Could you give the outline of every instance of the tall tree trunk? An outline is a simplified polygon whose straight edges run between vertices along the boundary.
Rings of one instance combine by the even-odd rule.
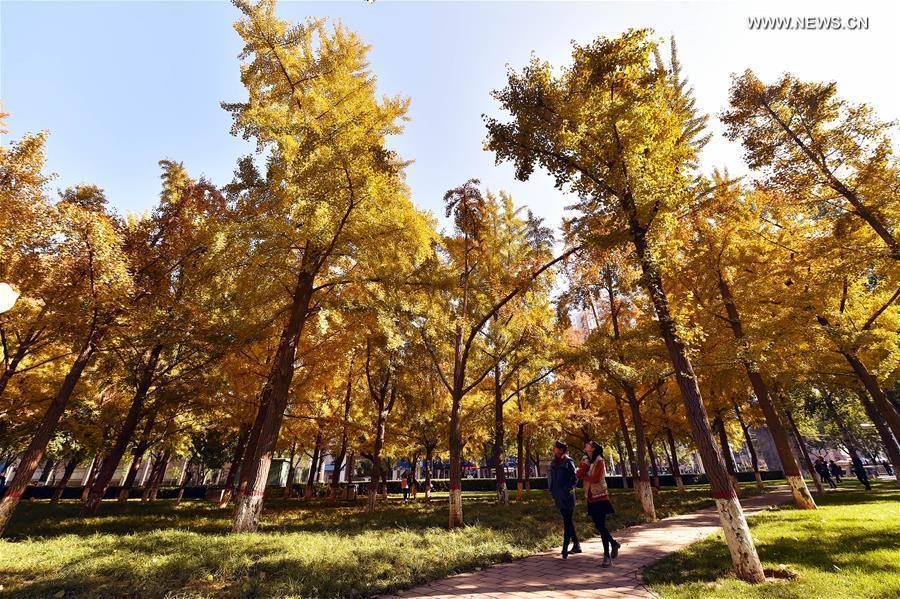
[[[713,422],[713,429],[718,432],[722,454],[725,461],[726,467],[736,495],[740,495],[740,489],[738,485],[736,467],[728,439],[724,421],[721,415],[721,413],[717,412]]]
[[[805,441],[798,428],[792,414],[791,410],[784,406],[784,410],[788,421],[793,433],[806,468],[809,474],[813,480],[817,490],[820,493],[825,492],[820,478],[813,466]]]
[[[80,460],[78,457],[72,457],[66,464],[63,474],[60,480],[56,483],[53,495],[50,501],[50,505],[55,505],[59,502],[70,479]]]
[[[645,517],[651,521],[656,520],[655,507],[648,472],[647,456],[648,446],[644,424],[634,386],[627,380],[618,381],[623,388],[631,412],[637,443],[637,469],[638,476],[634,486],[637,496],[641,503]],[[615,300],[616,294],[611,270],[608,264],[604,269],[604,279],[610,307],[610,318],[613,330],[613,336],[617,344],[620,339],[620,331],[618,319],[619,307]],[[625,363],[625,357],[617,346],[619,361]],[[627,430],[623,425],[623,435],[628,438]],[[620,417],[620,424],[624,425],[624,417]]]
[[[133,458],[127,474],[122,484],[117,501],[120,503],[125,503],[129,497],[130,493],[146,452],[151,444],[151,434],[156,422],[156,412],[155,408],[147,417],[145,425],[138,442],[132,453]]]
[[[495,469],[495,475],[498,503],[502,505],[509,505],[505,468],[505,458],[503,450],[505,442],[505,430],[503,416],[504,406],[500,376],[500,367],[499,362],[495,362],[494,369],[494,435],[492,453]]]
[[[372,475],[369,488],[366,511],[370,512],[375,509],[376,499],[378,492],[378,484],[382,474],[382,452],[385,440],[386,422],[396,397],[396,387],[390,388],[391,400],[387,399],[388,389],[391,379],[391,374],[386,374],[381,384],[377,387],[369,380],[370,394],[375,403],[376,410],[375,435],[372,459]],[[367,377],[369,372],[367,362]]]
[[[321,457],[322,445],[322,432],[318,428],[317,431],[314,443],[314,447],[307,479],[304,495],[305,499],[311,499],[315,495],[314,490],[314,486],[320,465],[319,461]]]
[[[732,401],[738,422],[742,430],[751,460],[751,463],[756,481],[756,485],[759,490],[765,489],[759,467],[758,456],[750,432],[749,427],[743,419],[740,408],[736,400],[732,396]]]
[[[653,486],[658,491],[660,488],[659,470],[655,452],[654,452],[653,446],[654,440],[648,440],[648,448]]]
[[[340,474],[347,451],[348,433],[348,425],[352,404],[353,370],[354,357],[351,357],[348,373],[345,395],[343,421],[339,453],[334,461],[334,466],[331,485],[332,489],[332,496],[336,498],[340,485]]]
[[[101,447],[94,459],[93,465],[83,486],[82,494],[80,499],[83,503],[87,498],[96,476],[99,469],[102,465],[102,463],[105,458],[105,448]]]
[[[671,428],[666,427],[666,432],[671,456],[670,459],[670,466],[679,492],[682,493],[685,491],[685,487],[681,473],[676,450],[676,446],[673,434]]]
[[[354,481],[355,457],[355,451],[350,451],[347,464],[345,479],[348,485],[352,485]]]
[[[425,500],[430,502],[432,494],[433,457],[434,447],[429,443],[426,447],[426,461],[425,484]]]
[[[649,475],[647,455],[648,447],[644,424],[639,405],[634,388],[628,382],[624,386],[628,403],[631,411],[637,444],[636,452],[638,475],[635,488],[645,516],[648,520],[653,521],[657,520]]]
[[[167,448],[159,459],[159,463],[154,476],[150,478],[150,484],[147,486],[149,491],[148,496],[148,501],[156,501],[159,489],[164,479],[171,457],[171,452]]]
[[[38,482],[39,485],[45,485],[47,482],[53,470],[56,465],[56,461],[51,459],[47,459],[45,463],[44,467],[39,477]]]
[[[144,368],[129,410],[114,443],[97,476],[83,509],[84,515],[93,515],[99,506],[118,467],[122,457],[125,453],[141,418],[144,407],[144,402],[152,382],[163,346],[158,344],[152,348]]]
[[[240,481],[236,498],[232,533],[257,531],[270,466],[289,397],[288,393],[293,377],[296,351],[309,311],[314,290],[315,273],[304,270],[312,259],[308,252],[304,252],[303,262],[293,295],[289,319],[282,332],[273,362],[264,387],[260,395],[259,408],[248,443],[241,470]]]
[[[622,198],[636,252],[642,271],[642,281],[656,312],[658,325],[669,355],[695,443],[711,486],[735,572],[738,578],[747,582],[758,583],[765,581],[765,576],[740,503],[732,488],[723,459],[716,447],[696,376],[689,358],[687,348],[678,336],[657,266],[650,254],[646,238],[646,229],[639,223],[636,206],[629,191]]]
[[[621,431],[628,458],[629,467],[629,471],[632,481],[632,486],[635,490],[635,496],[639,499],[638,489],[636,483],[636,477],[638,470],[634,451],[625,419],[620,398],[615,396],[616,407]],[[624,479],[624,468],[623,470],[623,481]],[[627,488],[627,484],[624,486]]]
[[[857,392],[866,412],[876,428],[880,436],[886,452],[893,466],[895,478],[900,484],[900,446],[892,434],[877,408],[867,395],[865,390],[860,389]]]
[[[234,492],[237,477],[245,451],[250,432],[251,425],[248,423],[241,423],[239,430],[238,437],[234,452],[225,481],[223,495],[218,507],[224,508],[229,502]]]
[[[150,470],[147,474],[142,482],[143,489],[141,496],[141,502],[148,502],[150,499],[152,482],[156,477],[159,470],[162,465],[162,453],[157,453],[155,460],[151,454],[150,461]]]
[[[461,491],[462,469],[461,459],[463,443],[461,429],[462,380],[454,386],[454,391],[451,395],[452,399],[452,405],[449,429],[449,457],[450,461],[449,484],[449,529],[463,527],[463,512]]]
[[[282,498],[286,500],[290,498],[292,490],[294,475],[295,465],[294,461],[296,457],[296,438],[292,442],[289,457],[289,470]]]
[[[519,422],[517,425],[517,435],[516,439],[517,447],[517,494],[516,498],[519,503],[523,499],[524,477],[525,464],[524,459],[524,443],[525,423]]]
[[[103,327],[96,327],[92,331],[73,362],[62,384],[43,417],[32,439],[23,454],[15,474],[0,502],[0,534],[1,536],[41,460],[47,445],[52,437],[83,371],[97,349],[97,345],[107,329]]]
[[[737,307],[730,289],[721,271],[717,271],[720,294],[728,316],[728,321],[734,337],[741,347],[738,357],[747,375],[764,415],[768,429],[772,435],[776,450],[783,466],[786,479],[791,489],[795,506],[802,509],[816,509],[816,505],[802,476],[799,467],[790,449],[790,443],[787,431],[783,424],[774,404],[757,362],[749,357],[749,346]]]
[[[179,488],[176,499],[176,505],[179,505],[183,498],[186,486],[192,475],[191,469],[194,458],[192,457],[182,464],[182,471],[179,479]]]
[[[623,450],[623,446],[620,431],[615,432],[616,448],[618,454],[622,480],[623,484],[623,489],[629,489],[629,481],[628,477],[630,473],[626,466],[625,452]]]

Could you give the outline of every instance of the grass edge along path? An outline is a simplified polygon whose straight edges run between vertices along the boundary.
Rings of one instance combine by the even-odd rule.
[[[643,581],[653,592],[664,599],[699,599],[727,597],[737,599],[808,599],[812,598],[871,599],[900,598],[900,491],[892,481],[873,484],[873,491],[866,492],[851,484],[836,491],[815,495],[820,509],[813,511],[796,510],[783,506],[756,515],[749,520],[763,566],[789,578],[771,580],[763,585],[747,585],[730,574],[730,557],[719,548],[722,543],[721,533],[717,533],[666,557],[643,571]]]

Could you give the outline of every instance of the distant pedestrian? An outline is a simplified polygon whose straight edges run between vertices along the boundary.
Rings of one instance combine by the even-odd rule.
[[[567,454],[568,445],[561,441],[556,441],[553,448],[553,457],[548,474],[548,487],[556,506],[560,511],[563,518],[564,534],[561,554],[563,559],[567,559],[569,553],[576,554],[582,552],[573,521],[575,502],[574,488],[577,483],[576,474],[573,460]],[[570,550],[569,542],[573,543]]]
[[[614,540],[606,525],[606,516],[615,512],[609,498],[608,487],[605,479],[606,475],[605,463],[603,459],[603,448],[598,443],[591,441],[584,446],[585,455],[576,473],[576,477],[584,480],[584,486],[588,513],[594,523],[596,529],[602,540],[604,550],[603,567],[609,567],[612,561],[618,554],[620,543]]]
[[[814,465],[815,471],[819,474],[820,478],[832,488],[837,488],[836,484],[832,478],[828,466],[825,462],[823,456],[818,456]]]
[[[829,470],[831,475],[838,485],[842,482],[843,469],[837,464],[833,460],[829,460]]]
[[[404,502],[408,501],[409,493],[409,482],[408,475],[405,471],[401,476],[401,486],[403,497]]]
[[[886,473],[891,477],[894,473],[893,469],[890,463],[886,460],[884,460],[882,465],[884,466]]]
[[[868,479],[868,476],[862,461],[855,451],[851,450],[850,454],[853,471],[858,480],[862,483],[866,490],[872,490]]]

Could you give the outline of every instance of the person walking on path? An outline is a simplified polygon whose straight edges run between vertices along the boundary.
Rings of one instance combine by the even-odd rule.
[[[835,481],[839,484],[841,483],[841,479],[843,472],[842,468],[838,465],[831,459],[829,462],[829,470],[831,475]]]
[[[563,518],[564,534],[561,554],[563,559],[567,559],[569,553],[576,554],[582,552],[573,521],[575,502],[574,488],[577,483],[576,474],[573,460],[567,454],[568,445],[561,441],[556,441],[553,448],[553,457],[548,474],[548,488],[554,500],[556,506],[560,511]],[[569,546],[570,540],[572,544],[571,550]]]
[[[582,460],[576,475],[577,479],[583,479],[588,513],[592,520],[598,533],[601,537],[604,551],[602,567],[610,567],[612,559],[616,558],[621,545],[613,538],[606,525],[606,516],[615,512],[609,498],[606,480],[606,472],[602,446],[591,440],[584,446],[585,456]]]
[[[837,488],[836,484],[832,478],[829,469],[822,456],[818,456],[814,465],[814,469],[819,474],[820,478],[832,488]]]
[[[854,450],[850,450],[850,454],[853,471],[858,480],[862,483],[866,490],[871,490],[871,488],[865,468],[862,461],[858,455]]]

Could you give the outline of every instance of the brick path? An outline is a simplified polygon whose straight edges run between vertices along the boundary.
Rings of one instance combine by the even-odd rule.
[[[622,545],[619,556],[609,568],[601,568],[602,544],[599,537],[582,542],[583,553],[562,560],[557,549],[515,561],[496,565],[479,571],[457,575],[399,593],[397,597],[463,598],[491,599],[508,598],[528,599],[549,598],[586,598],[657,597],[642,584],[641,573],[643,568],[674,552],[719,530],[719,519],[714,507],[703,510],[617,531],[613,535]],[[772,506],[790,501],[790,493],[786,487],[742,501],[745,513],[750,516]]]

